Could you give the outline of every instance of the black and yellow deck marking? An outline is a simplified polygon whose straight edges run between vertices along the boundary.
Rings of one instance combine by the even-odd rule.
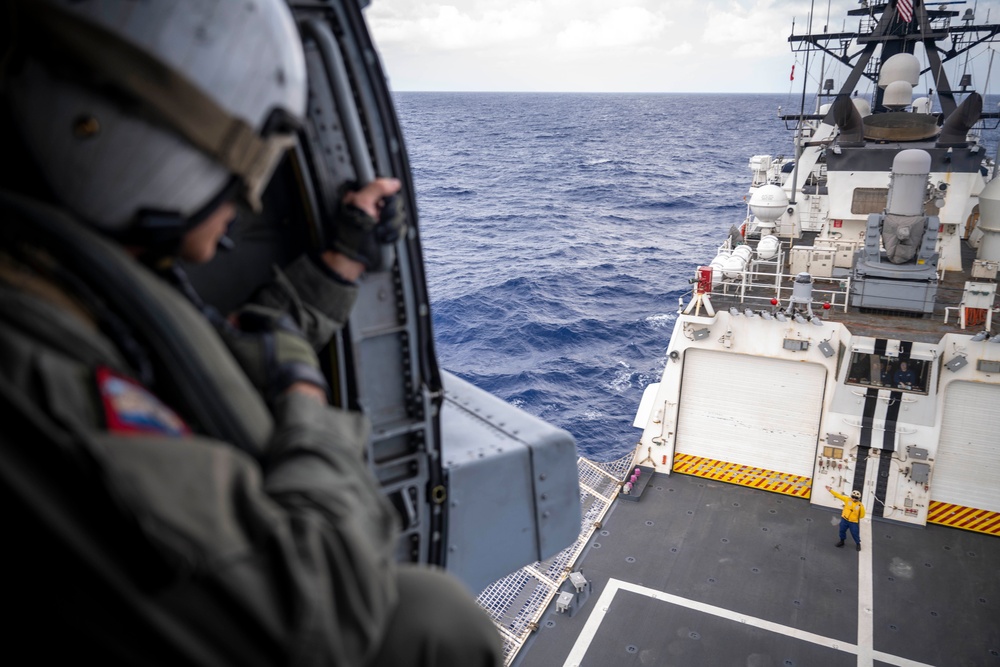
[[[787,495],[804,498],[810,498],[812,478],[769,470],[752,466],[726,462],[697,456],[677,453],[674,458],[673,471],[709,479],[741,485]]]
[[[931,500],[928,510],[927,522],[993,535],[1000,536],[1000,513]]]

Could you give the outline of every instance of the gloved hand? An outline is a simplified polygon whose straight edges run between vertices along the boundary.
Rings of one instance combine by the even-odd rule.
[[[369,270],[379,269],[381,257],[380,245],[395,243],[406,231],[406,213],[403,201],[397,193],[400,183],[394,179],[377,179],[359,190],[351,183],[345,188],[329,231],[330,249],[361,263]]]
[[[318,359],[314,350],[290,316],[256,306],[247,306],[234,316],[234,327],[230,327],[225,337],[234,356],[269,404],[296,383],[303,382],[314,385],[329,396],[329,387],[321,371]]]

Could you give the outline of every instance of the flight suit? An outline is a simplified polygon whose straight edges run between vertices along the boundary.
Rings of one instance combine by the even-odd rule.
[[[849,530],[860,551],[860,540],[859,521],[865,517],[865,509],[861,502],[843,494],[837,492],[830,489],[830,493],[844,503],[841,520],[839,528],[839,546],[842,546],[845,540],[847,531]]]
[[[111,244],[80,225],[73,228],[98,274],[107,263],[126,268],[183,330],[172,339],[151,345],[143,328],[150,326],[95,292],[87,271],[54,259],[21,223],[0,206],[0,481],[0,504],[3,508],[5,601],[15,619],[4,629],[12,650],[19,644],[40,665],[87,657],[106,664],[265,665],[499,665],[499,634],[459,584],[438,572],[394,564],[396,519],[362,458],[370,427],[361,415],[332,408],[294,392],[277,398],[268,411],[212,330],[188,300]],[[315,279],[323,273],[306,258],[291,266],[283,289],[262,291],[261,303],[280,308],[285,298],[308,298],[311,305],[298,314],[299,325],[319,344],[343,321],[354,299],[347,286]],[[200,424],[192,416],[205,406],[183,406],[185,392],[198,393],[194,383],[169,380],[182,372],[159,359],[164,345],[187,346],[190,358],[204,357],[206,386],[221,387],[226,410],[249,423],[243,448],[210,435],[226,426]],[[298,294],[287,291],[298,280]]]

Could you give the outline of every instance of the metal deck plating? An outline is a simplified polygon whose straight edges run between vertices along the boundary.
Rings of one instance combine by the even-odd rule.
[[[835,547],[839,514],[797,498],[677,473],[654,475],[639,502],[617,503],[591,538],[577,567],[592,585],[579,607],[558,613],[553,603],[542,617],[537,630],[513,665],[528,666],[722,665],[794,667],[812,665],[1000,665],[1000,540],[981,534],[933,525],[922,528],[882,521],[862,521],[862,551]],[[574,592],[567,580],[561,590]]]

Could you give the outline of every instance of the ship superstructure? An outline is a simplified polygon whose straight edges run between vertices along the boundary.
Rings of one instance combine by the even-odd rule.
[[[789,160],[752,156],[746,220],[724,240],[715,259],[695,272],[693,294],[678,316],[662,381],[648,388],[635,423],[645,429],[636,456],[651,460],[656,470],[689,472],[804,497],[833,508],[838,501],[815,487],[860,491],[873,516],[920,525],[932,521],[1000,535],[1000,412],[1000,336],[993,337],[1000,222],[1000,181],[993,181],[997,165],[979,138],[982,127],[996,128],[1000,113],[983,109],[983,98],[966,77],[952,90],[945,65],[979,42],[996,39],[1000,25],[955,21],[962,12],[915,3],[908,22],[902,7],[876,3],[851,12],[859,20],[858,31],[790,37],[793,46],[854,63],[837,93],[828,79],[814,114],[782,117],[794,125],[796,156]],[[933,81],[936,103],[915,93],[924,76]],[[871,99],[856,95],[863,78],[874,83]]]

